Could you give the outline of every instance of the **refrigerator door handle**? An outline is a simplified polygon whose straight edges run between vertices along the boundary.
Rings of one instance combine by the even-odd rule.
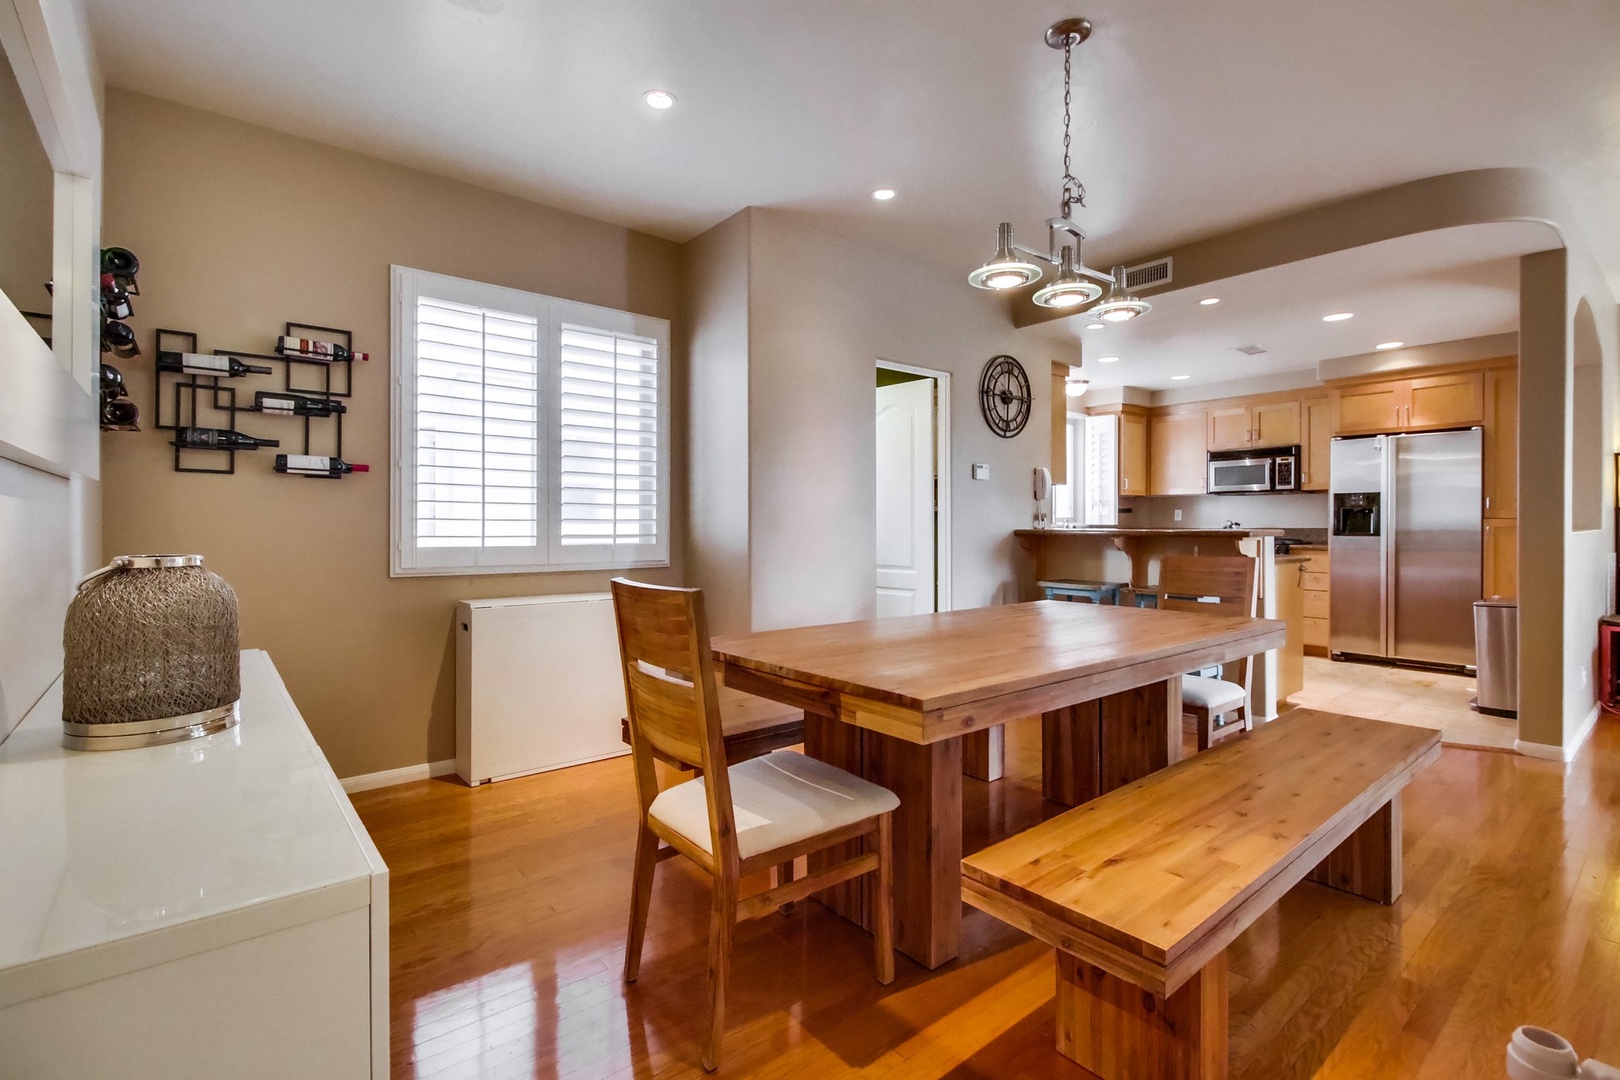
[[[1380,611],[1380,655],[1387,657],[1392,654],[1395,641],[1393,587],[1392,573],[1395,562],[1396,528],[1400,520],[1396,495],[1397,457],[1398,437],[1380,437],[1381,463],[1384,472],[1382,497],[1384,505],[1382,510],[1379,577],[1380,581],[1379,599]]]

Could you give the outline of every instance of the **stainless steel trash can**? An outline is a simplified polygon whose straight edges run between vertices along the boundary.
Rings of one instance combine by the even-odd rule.
[[[1473,604],[1476,645],[1477,696],[1472,706],[1481,713],[1516,718],[1518,683],[1518,605],[1516,600],[1479,600]]]

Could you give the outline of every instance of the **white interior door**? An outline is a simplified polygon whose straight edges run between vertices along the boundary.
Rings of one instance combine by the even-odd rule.
[[[877,614],[879,618],[936,611],[936,574],[934,484],[934,380],[924,378],[876,388],[877,501]]]

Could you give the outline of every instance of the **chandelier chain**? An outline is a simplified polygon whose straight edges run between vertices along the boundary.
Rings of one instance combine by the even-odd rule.
[[[1060,214],[1064,220],[1069,220],[1073,205],[1085,206],[1085,187],[1073,173],[1071,163],[1071,76],[1073,44],[1072,38],[1064,47],[1063,171]]]

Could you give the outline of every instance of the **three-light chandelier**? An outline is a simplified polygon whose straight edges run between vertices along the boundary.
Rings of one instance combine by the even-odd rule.
[[[1108,275],[1085,266],[1081,252],[1085,232],[1070,218],[1074,206],[1084,206],[1085,190],[1071,167],[1071,86],[1073,49],[1088,39],[1092,28],[1087,19],[1061,20],[1046,31],[1045,40],[1050,47],[1064,51],[1063,171],[1059,216],[1047,220],[1049,247],[1045,253],[1015,243],[1010,221],[997,225],[995,253],[990,260],[967,276],[971,286],[1001,292],[1034,284],[1042,278],[1041,261],[1056,267],[1056,277],[1036,291],[1032,299],[1037,305],[1057,309],[1077,309],[1103,296],[1103,287],[1108,286],[1108,296],[1087,313],[1106,322],[1125,322],[1150,311],[1150,304],[1128,294],[1125,267],[1116,265]]]

